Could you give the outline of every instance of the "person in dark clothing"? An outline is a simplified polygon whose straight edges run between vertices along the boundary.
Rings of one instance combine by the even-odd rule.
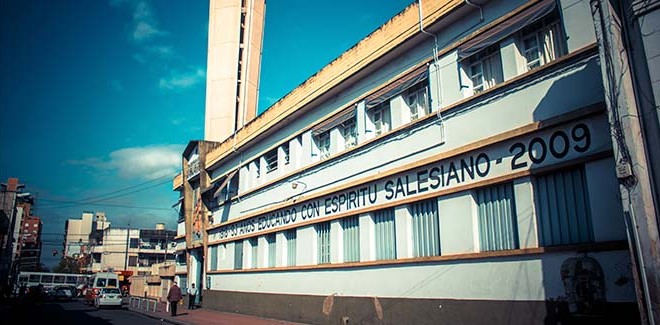
[[[177,285],[177,281],[174,281],[173,284],[169,290],[167,297],[167,299],[170,304],[170,308],[171,314],[173,317],[177,316],[177,306],[180,300],[183,298],[181,290]]]

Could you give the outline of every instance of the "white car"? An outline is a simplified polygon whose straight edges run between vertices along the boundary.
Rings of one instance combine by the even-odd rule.
[[[95,308],[98,309],[104,306],[109,306],[118,308],[122,306],[123,298],[121,292],[118,288],[102,288],[99,292],[95,299],[94,304]]]

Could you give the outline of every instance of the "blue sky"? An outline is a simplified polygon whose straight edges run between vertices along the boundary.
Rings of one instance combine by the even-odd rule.
[[[38,200],[34,214],[43,218],[44,264],[54,266],[59,258],[50,255],[53,248],[61,248],[65,219],[79,218],[83,211],[104,211],[114,226],[152,228],[159,222],[165,222],[169,230],[176,227],[176,213],[171,207],[179,195],[172,191],[171,178],[180,168],[182,150],[189,140],[203,138],[208,10],[208,1],[86,0],[2,0],[0,7],[0,181],[5,182],[8,177],[17,177]],[[267,1],[259,103],[260,113],[410,4],[412,0],[310,1]]]

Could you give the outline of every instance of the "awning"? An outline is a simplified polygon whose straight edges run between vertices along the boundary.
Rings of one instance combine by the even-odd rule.
[[[238,169],[236,169],[228,174],[220,185],[215,191],[213,195],[213,198],[217,198],[221,193],[223,189],[227,186],[229,182],[238,171]]]
[[[366,109],[370,109],[374,107],[407,89],[421,81],[427,79],[428,75],[428,69],[427,65],[422,65],[391,83],[365,98]]]
[[[536,21],[550,13],[556,8],[556,0],[543,0],[531,6],[523,11],[493,27],[487,31],[480,34],[459,46],[457,50],[459,59],[460,60],[467,58],[496,43],[526,26]]]
[[[355,107],[351,105],[351,107],[339,113],[335,116],[323,122],[316,126],[312,130],[313,134],[319,134],[331,129],[355,117]]]

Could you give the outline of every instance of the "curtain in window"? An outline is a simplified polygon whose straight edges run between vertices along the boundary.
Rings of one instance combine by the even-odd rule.
[[[387,209],[379,210],[374,213],[375,233],[375,239],[376,259],[381,260],[396,259],[396,246],[395,223],[395,219],[394,208]]]
[[[234,268],[235,270],[239,270],[243,268],[243,241],[241,240],[239,241],[234,242]]]
[[[209,248],[210,270],[217,270],[218,268],[217,263],[218,265],[218,258],[217,254],[218,246],[212,246],[210,247]]]
[[[253,268],[257,268],[258,266],[258,242],[257,238],[250,238],[249,242],[251,246],[251,267]]]
[[[476,190],[478,207],[478,213],[480,248],[481,251],[490,251],[514,249],[518,248],[517,225],[512,182],[484,188]]]
[[[344,262],[356,262],[360,260],[359,230],[359,220],[357,216],[353,216],[346,218],[342,219],[343,235],[343,240]]]
[[[275,267],[276,265],[276,237],[275,232],[271,234],[267,235],[268,247],[268,266],[271,267]]]
[[[436,199],[431,199],[411,204],[410,208],[412,216],[413,240],[413,254],[415,257],[430,256],[435,256],[440,255],[439,226],[439,219],[437,201]]]
[[[593,242],[593,232],[589,208],[588,196],[583,167],[580,167],[537,177],[535,180],[536,212],[538,220],[539,240],[542,246],[574,244],[589,242]]]
[[[285,234],[287,241],[287,265],[290,266],[295,266],[296,264],[296,240],[297,238],[296,229],[290,229],[285,232]]]
[[[428,78],[428,69],[427,65],[421,65],[389,84],[375,92],[365,98],[366,109],[371,109],[377,106],[383,102],[413,86],[414,85]]]

